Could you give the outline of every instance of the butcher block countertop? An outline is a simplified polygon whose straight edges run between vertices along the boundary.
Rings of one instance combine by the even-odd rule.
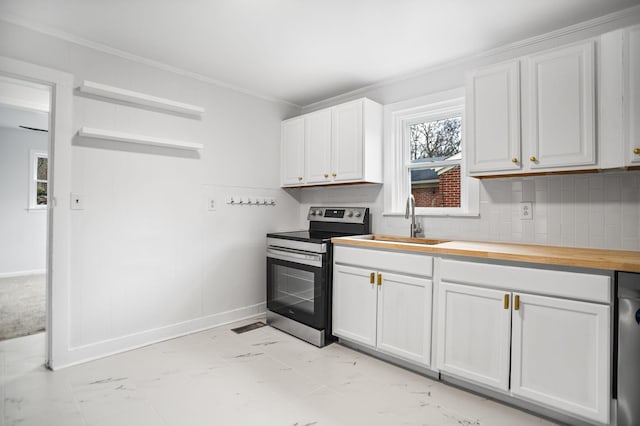
[[[464,256],[490,259],[537,263],[618,271],[640,272],[640,251],[631,251],[550,246],[492,242],[467,241],[421,238],[414,238],[376,234],[372,235],[349,237],[339,237],[331,239],[334,244],[374,248],[400,250],[438,254]]]

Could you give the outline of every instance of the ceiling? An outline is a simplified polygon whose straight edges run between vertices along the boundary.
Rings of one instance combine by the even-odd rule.
[[[158,1],[154,0],[1,0],[0,16],[48,30],[64,33],[188,71],[263,96],[302,106],[383,81],[415,73],[427,68],[639,4],[640,0],[220,0]]]

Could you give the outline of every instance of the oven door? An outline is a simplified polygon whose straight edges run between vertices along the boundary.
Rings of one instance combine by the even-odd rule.
[[[267,252],[267,306],[269,310],[319,330],[326,329],[327,309],[326,305],[328,298],[327,292],[328,274],[327,255],[293,250],[289,249],[268,247]]]

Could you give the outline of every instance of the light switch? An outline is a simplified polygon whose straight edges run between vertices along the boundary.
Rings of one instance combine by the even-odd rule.
[[[82,195],[77,193],[71,193],[70,206],[71,210],[83,210],[84,208],[84,200]]]

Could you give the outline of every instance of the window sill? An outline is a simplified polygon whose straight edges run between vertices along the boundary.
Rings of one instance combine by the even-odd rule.
[[[479,218],[480,216],[479,212],[459,212],[453,213],[455,212],[429,213],[420,213],[416,212],[416,217],[475,217]],[[405,212],[383,212],[382,215],[384,217],[394,217],[405,216]]]

